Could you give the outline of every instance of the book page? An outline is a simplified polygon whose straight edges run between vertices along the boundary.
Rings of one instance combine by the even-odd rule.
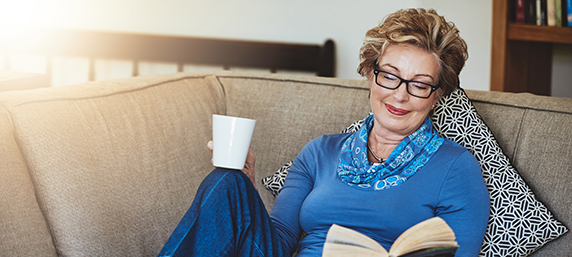
[[[438,217],[434,217],[417,224],[407,230],[396,239],[389,252],[391,256],[399,256],[414,251],[426,248],[437,247],[458,247],[458,245],[455,241],[455,236],[453,231],[444,220]]]
[[[341,248],[359,248],[366,249],[372,252],[383,253],[387,256],[387,251],[373,239],[354,230],[347,228],[335,224],[331,226],[328,232],[326,240],[324,247],[324,255],[326,252],[326,248],[329,246],[337,245]],[[355,246],[353,247],[347,247],[349,246]],[[336,256],[342,256],[341,254]]]
[[[322,257],[381,257],[388,257],[388,253],[384,250],[384,252],[379,252],[372,249],[354,245],[349,245],[337,243],[324,244],[324,248],[322,253]]]

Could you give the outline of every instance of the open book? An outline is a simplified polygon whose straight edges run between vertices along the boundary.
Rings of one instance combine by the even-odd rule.
[[[415,225],[404,232],[395,240],[388,253],[379,243],[367,236],[348,228],[343,227],[335,224],[329,229],[323,251],[322,257],[332,257],[351,256],[358,257],[362,256],[389,257],[401,257],[454,256],[458,247],[453,230],[448,225],[444,220],[438,217],[434,217],[426,220]]]

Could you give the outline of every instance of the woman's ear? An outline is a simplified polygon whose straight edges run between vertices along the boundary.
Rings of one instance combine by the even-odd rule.
[[[375,82],[374,81],[375,78],[373,74],[373,70],[370,70],[368,73],[367,82],[368,80],[368,89],[369,87],[368,94],[368,99],[372,98],[371,97],[372,92],[371,92]]]
[[[368,89],[369,87],[368,94],[368,99],[372,98],[371,97],[371,93],[372,87],[371,81],[372,80],[368,79]]]
[[[433,96],[431,110],[433,110],[435,106],[442,96],[443,92],[444,91],[440,88],[439,88],[434,92]]]

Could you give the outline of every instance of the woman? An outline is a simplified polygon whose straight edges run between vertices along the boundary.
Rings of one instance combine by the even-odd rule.
[[[434,130],[428,117],[440,97],[453,91],[458,83],[458,77],[467,57],[466,46],[453,23],[448,23],[433,10],[411,9],[399,11],[388,16],[383,23],[367,32],[365,42],[361,50],[358,72],[369,80],[372,115],[368,117],[358,132],[322,136],[311,141],[296,158],[270,215],[266,211],[254,187],[254,158],[252,154],[243,173],[216,168],[203,182],[191,207],[163,249],[161,255],[188,256],[291,256],[296,249],[299,256],[320,256],[328,229],[333,223],[354,229],[371,237],[388,249],[392,243],[403,231],[421,221],[436,216],[443,218],[455,232],[459,246],[456,256],[477,256],[484,236],[489,215],[489,197],[477,161],[466,149],[451,141],[440,137]]]

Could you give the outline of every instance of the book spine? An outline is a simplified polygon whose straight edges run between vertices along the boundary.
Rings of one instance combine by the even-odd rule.
[[[536,25],[541,26],[547,25],[546,24],[546,0],[536,0]]]
[[[546,26],[547,24],[547,0],[541,0],[541,4],[540,9],[541,7],[541,24],[542,26]]]
[[[516,12],[516,23],[519,24],[525,24],[525,0],[516,0],[516,4],[515,8]]]
[[[547,25],[550,26],[556,26],[556,21],[555,6],[556,8],[555,0],[546,0],[546,9]]]
[[[568,15],[567,7],[567,0],[561,0],[561,19],[562,27],[568,27],[568,21],[567,17]]]
[[[562,27],[562,0],[555,0],[555,20],[556,24],[554,24],[558,27]]]
[[[536,25],[540,26],[541,24],[542,26],[542,16],[541,11],[542,13],[541,4],[541,0],[536,0],[536,8],[535,6],[536,12]]]
[[[532,25],[536,25],[536,1],[538,0],[525,0],[525,20],[526,24]]]
[[[568,27],[572,27],[572,0],[567,0],[566,4],[567,14],[567,19]]]

